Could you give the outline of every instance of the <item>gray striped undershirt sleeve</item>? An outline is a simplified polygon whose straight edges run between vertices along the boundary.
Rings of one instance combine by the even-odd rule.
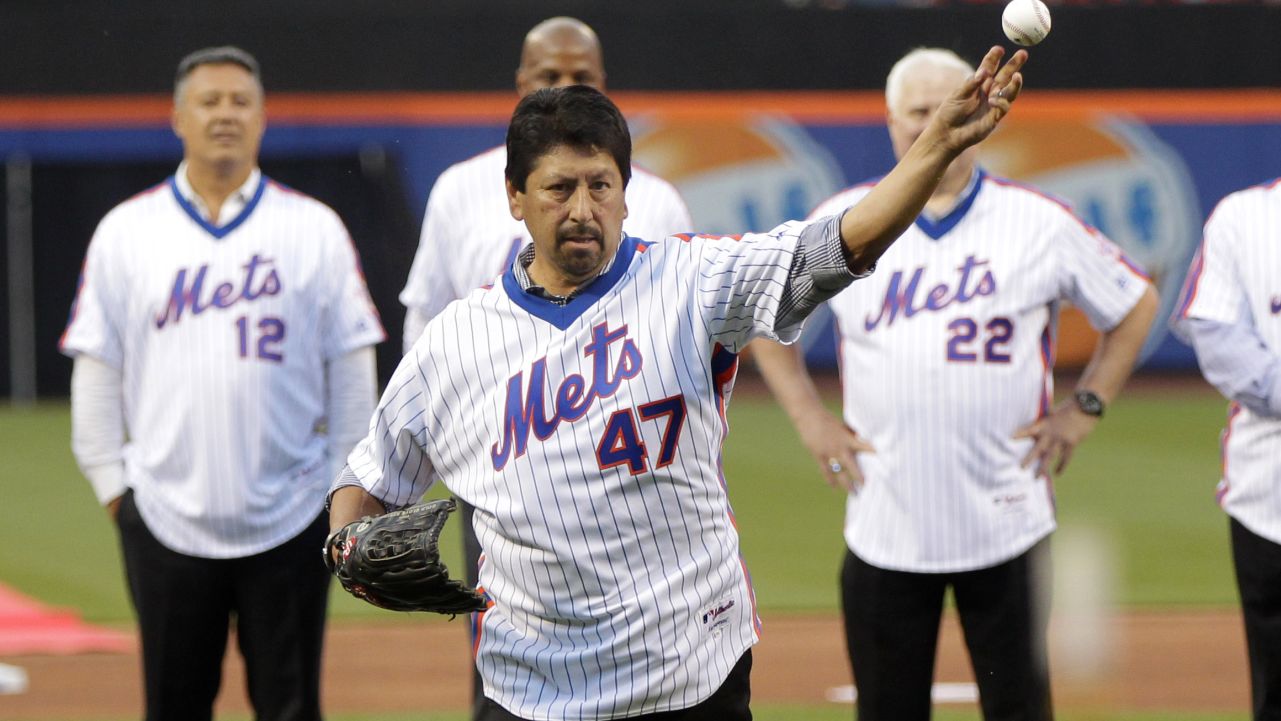
[[[775,330],[785,328],[803,320],[821,304],[834,296],[855,280],[871,275],[874,266],[859,276],[851,272],[845,259],[845,252],[840,233],[841,212],[813,222],[801,231],[775,323]]]

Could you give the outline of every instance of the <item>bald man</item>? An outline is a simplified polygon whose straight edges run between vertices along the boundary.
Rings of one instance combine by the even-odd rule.
[[[573,18],[557,17],[542,22],[529,31],[522,46],[521,63],[516,72],[516,88],[520,98],[540,88],[580,84],[603,90],[605,81],[602,52],[597,36],[589,26]]]
[[[493,280],[509,267],[518,250],[530,241],[524,225],[510,217],[504,187],[505,147],[499,146],[448,168],[438,179],[428,199],[418,250],[400,300],[407,308],[404,326],[404,350],[408,352],[428,321],[450,302]],[[539,89],[581,84],[605,91],[605,76],[601,46],[593,30],[579,20],[558,16],[538,24],[526,35],[515,77],[519,98]],[[636,166],[625,196],[629,213],[623,229],[627,234],[651,240],[693,228],[684,200],[671,184]]]
[[[482,286],[490,284],[510,268],[519,251],[532,240],[524,224],[512,218],[505,189],[506,146],[499,146],[449,168],[439,177],[428,199],[419,245],[406,285],[399,298],[406,307],[403,341],[404,353],[408,354],[429,321],[453,301]],[[606,75],[599,41],[593,29],[575,18],[557,17],[542,21],[526,34],[515,78],[519,98],[543,88],[585,85],[604,92]],[[654,241],[693,228],[684,200],[670,183],[634,165],[625,198],[627,214],[623,227],[625,234]],[[466,577],[469,584],[476,585],[481,551],[472,526],[472,506],[461,502]],[[474,675],[474,699],[481,699],[479,675]]]

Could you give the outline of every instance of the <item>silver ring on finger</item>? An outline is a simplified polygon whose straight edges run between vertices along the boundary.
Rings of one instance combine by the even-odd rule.
[[[828,458],[828,467],[830,471],[834,474],[840,474],[843,470],[843,466],[838,459],[834,458]]]

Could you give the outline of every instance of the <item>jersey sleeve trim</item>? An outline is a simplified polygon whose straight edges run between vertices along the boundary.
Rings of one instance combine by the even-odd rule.
[[[76,320],[81,300],[81,296],[84,291],[85,283],[85,273],[88,260],[87,256],[82,262],[81,270],[77,280],[75,292],[64,330],[59,340],[58,345],[60,352],[68,356],[73,356],[79,353],[79,349],[68,345],[68,339],[72,328]]]
[[[1200,293],[1202,280],[1206,277],[1206,258],[1212,226],[1224,216],[1221,211],[1237,202],[1243,194],[1255,189],[1269,189],[1281,182],[1281,178],[1271,182],[1231,193],[1219,201],[1209,214],[1203,228],[1202,239],[1190,264],[1181,289],[1180,296],[1170,320],[1172,327],[1178,320],[1192,317],[1191,312]],[[1230,210],[1226,215],[1232,215]]]

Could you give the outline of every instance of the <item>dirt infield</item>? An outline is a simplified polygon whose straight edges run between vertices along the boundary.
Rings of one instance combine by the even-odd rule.
[[[1136,612],[1112,619],[1098,636],[1112,653],[1082,659],[1079,651],[1070,651],[1077,629],[1053,628],[1051,636],[1055,667],[1056,705],[1061,709],[1124,710],[1242,711],[1249,706],[1243,635],[1238,614],[1230,611]],[[325,679],[325,700],[327,712],[404,712],[466,708],[468,654],[463,623],[427,618],[403,622],[362,625],[339,623],[331,628]],[[9,657],[0,661],[27,669],[31,688],[22,695],[0,696],[0,720],[136,718],[140,707],[139,663],[135,654],[99,654],[55,657]],[[754,650],[753,697],[757,703],[823,704],[830,689],[849,683],[839,618],[823,616],[767,616],[763,642]],[[972,681],[955,620],[949,617],[944,624],[937,679],[947,682]],[[230,653],[219,711],[247,713],[240,662]]]

